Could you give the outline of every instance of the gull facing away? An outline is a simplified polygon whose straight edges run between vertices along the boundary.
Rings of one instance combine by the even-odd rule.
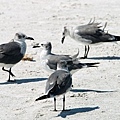
[[[25,54],[26,50],[26,45],[25,40],[35,40],[31,37],[27,37],[25,34],[21,33],[16,33],[14,39],[7,43],[1,44],[0,47],[0,67],[2,67],[2,70],[8,72],[9,74],[8,82],[12,82],[14,80],[10,80],[10,76],[14,77],[15,75],[12,73],[11,68],[23,58]],[[8,70],[4,68],[9,68],[9,70]]]
[[[46,83],[45,95],[43,95],[36,99],[35,101],[41,100],[49,98],[54,97],[54,111],[57,111],[56,106],[56,97],[60,95],[63,95],[63,112],[65,109],[65,93],[69,91],[71,89],[72,83],[72,77],[68,70],[66,69],[68,69],[67,66],[67,62],[64,60],[60,60],[62,61],[59,61],[57,65],[59,66],[59,70],[56,70],[55,72],[51,74]]]
[[[106,23],[103,29],[100,28],[103,26],[100,26],[100,23],[94,23],[94,21],[92,22],[90,21],[89,23],[85,25],[77,26],[76,28],[72,28],[71,26],[71,28],[65,27],[64,28],[62,40],[61,42],[63,43],[66,36],[69,36],[73,39],[85,45],[85,50],[84,57],[82,58],[87,58],[89,50],[90,50],[90,46],[88,45],[98,44],[108,42],[113,42],[120,41],[120,36],[117,36],[109,34],[109,33],[104,31],[105,28],[107,24]]]
[[[72,56],[66,55],[58,55],[51,52],[52,50],[52,46],[51,42],[44,42],[41,44],[42,50],[40,54],[40,62],[42,67],[46,70],[50,72],[55,72],[53,71],[57,70],[57,63],[61,60],[66,60],[68,69],[70,72],[72,74],[78,70],[85,67],[96,67],[95,65],[100,63],[81,63],[77,60],[80,58],[77,58],[77,57],[79,53],[79,52],[76,54]]]

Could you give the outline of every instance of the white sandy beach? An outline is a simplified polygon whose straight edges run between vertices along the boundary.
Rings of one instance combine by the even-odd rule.
[[[0,69],[0,120],[60,120],[64,119],[75,120],[120,120],[120,42],[116,43],[109,43],[103,44],[96,46],[92,46],[87,60],[81,60],[81,62],[100,62],[99,67],[95,68],[85,68],[80,70],[73,75],[73,84],[74,86],[72,90],[66,94],[66,109],[69,109],[71,111],[61,112],[62,106],[62,97],[57,98],[57,112],[52,111],[53,109],[53,100],[52,98],[36,102],[35,103],[35,99],[41,95],[44,94],[46,81],[49,75],[46,71],[42,69],[40,65],[39,56],[41,49],[39,48],[33,49],[31,45],[32,43],[31,41],[27,41],[27,54],[31,54],[34,58],[35,62],[29,61],[22,61],[15,65],[12,69],[13,72],[16,76],[16,83],[7,83],[8,74]],[[64,25],[74,26],[86,24],[88,23],[90,19],[95,17],[96,21],[101,23],[104,27],[105,22],[108,22],[106,29],[109,33],[116,35],[120,35],[120,1],[118,0],[63,0],[0,0],[0,42],[1,44],[9,41],[14,38],[14,34],[17,32],[22,32],[29,36],[33,37],[35,40],[34,42],[50,41],[53,45],[53,52],[59,54],[67,54],[72,55],[76,53],[79,47],[81,57],[84,53],[84,46],[71,39],[70,37],[66,37],[64,44],[61,44],[62,32]]]

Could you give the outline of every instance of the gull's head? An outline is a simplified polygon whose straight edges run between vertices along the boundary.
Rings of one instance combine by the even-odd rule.
[[[65,39],[66,36],[70,35],[70,31],[68,27],[66,26],[65,25],[62,33],[62,37],[63,35],[61,42],[63,43]]]
[[[24,34],[20,32],[18,33],[16,33],[14,39],[15,40],[20,41],[31,40],[35,40],[31,37],[29,37]]]
[[[67,61],[64,60],[60,60],[57,64],[57,70],[62,70],[60,69],[68,70],[67,65]]]
[[[49,42],[45,41],[41,43],[40,46],[41,48],[42,46],[42,49],[51,51],[52,47],[52,46],[51,42]]]

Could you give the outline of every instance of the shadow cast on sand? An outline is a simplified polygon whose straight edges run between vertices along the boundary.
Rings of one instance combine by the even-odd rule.
[[[95,107],[90,107],[76,108],[71,109],[68,111],[61,111],[60,114],[59,113],[57,117],[61,116],[62,118],[66,118],[67,116],[72,115],[79,113],[88,112],[98,109],[100,108],[97,106]]]
[[[73,89],[69,91],[74,92],[91,92],[104,93],[111,92],[115,92],[117,91],[109,90],[97,90],[85,89]]]
[[[25,79],[18,79],[14,82],[6,82],[0,83],[0,85],[11,84],[20,84],[33,82],[37,82],[46,80],[48,78],[29,78]]]
[[[107,56],[105,57],[88,57],[87,59],[100,60],[120,60],[120,57],[118,56]]]

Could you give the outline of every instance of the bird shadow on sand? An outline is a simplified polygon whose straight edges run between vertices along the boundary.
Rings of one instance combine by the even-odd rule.
[[[13,84],[20,84],[34,82],[38,82],[43,81],[48,79],[46,78],[28,78],[26,79],[18,79],[14,82],[6,82],[0,83],[0,85]]]
[[[76,108],[70,109],[67,111],[61,111],[60,114],[59,113],[57,117],[61,116],[62,118],[66,118],[67,116],[72,115],[79,113],[89,112],[100,108],[97,106],[95,107],[90,107]]]
[[[120,60],[120,56],[107,56],[105,57],[90,57],[86,59],[100,60]]]
[[[74,92],[90,92],[103,93],[111,92],[115,92],[117,91],[109,90],[97,90],[85,89],[72,89],[69,91]]]

